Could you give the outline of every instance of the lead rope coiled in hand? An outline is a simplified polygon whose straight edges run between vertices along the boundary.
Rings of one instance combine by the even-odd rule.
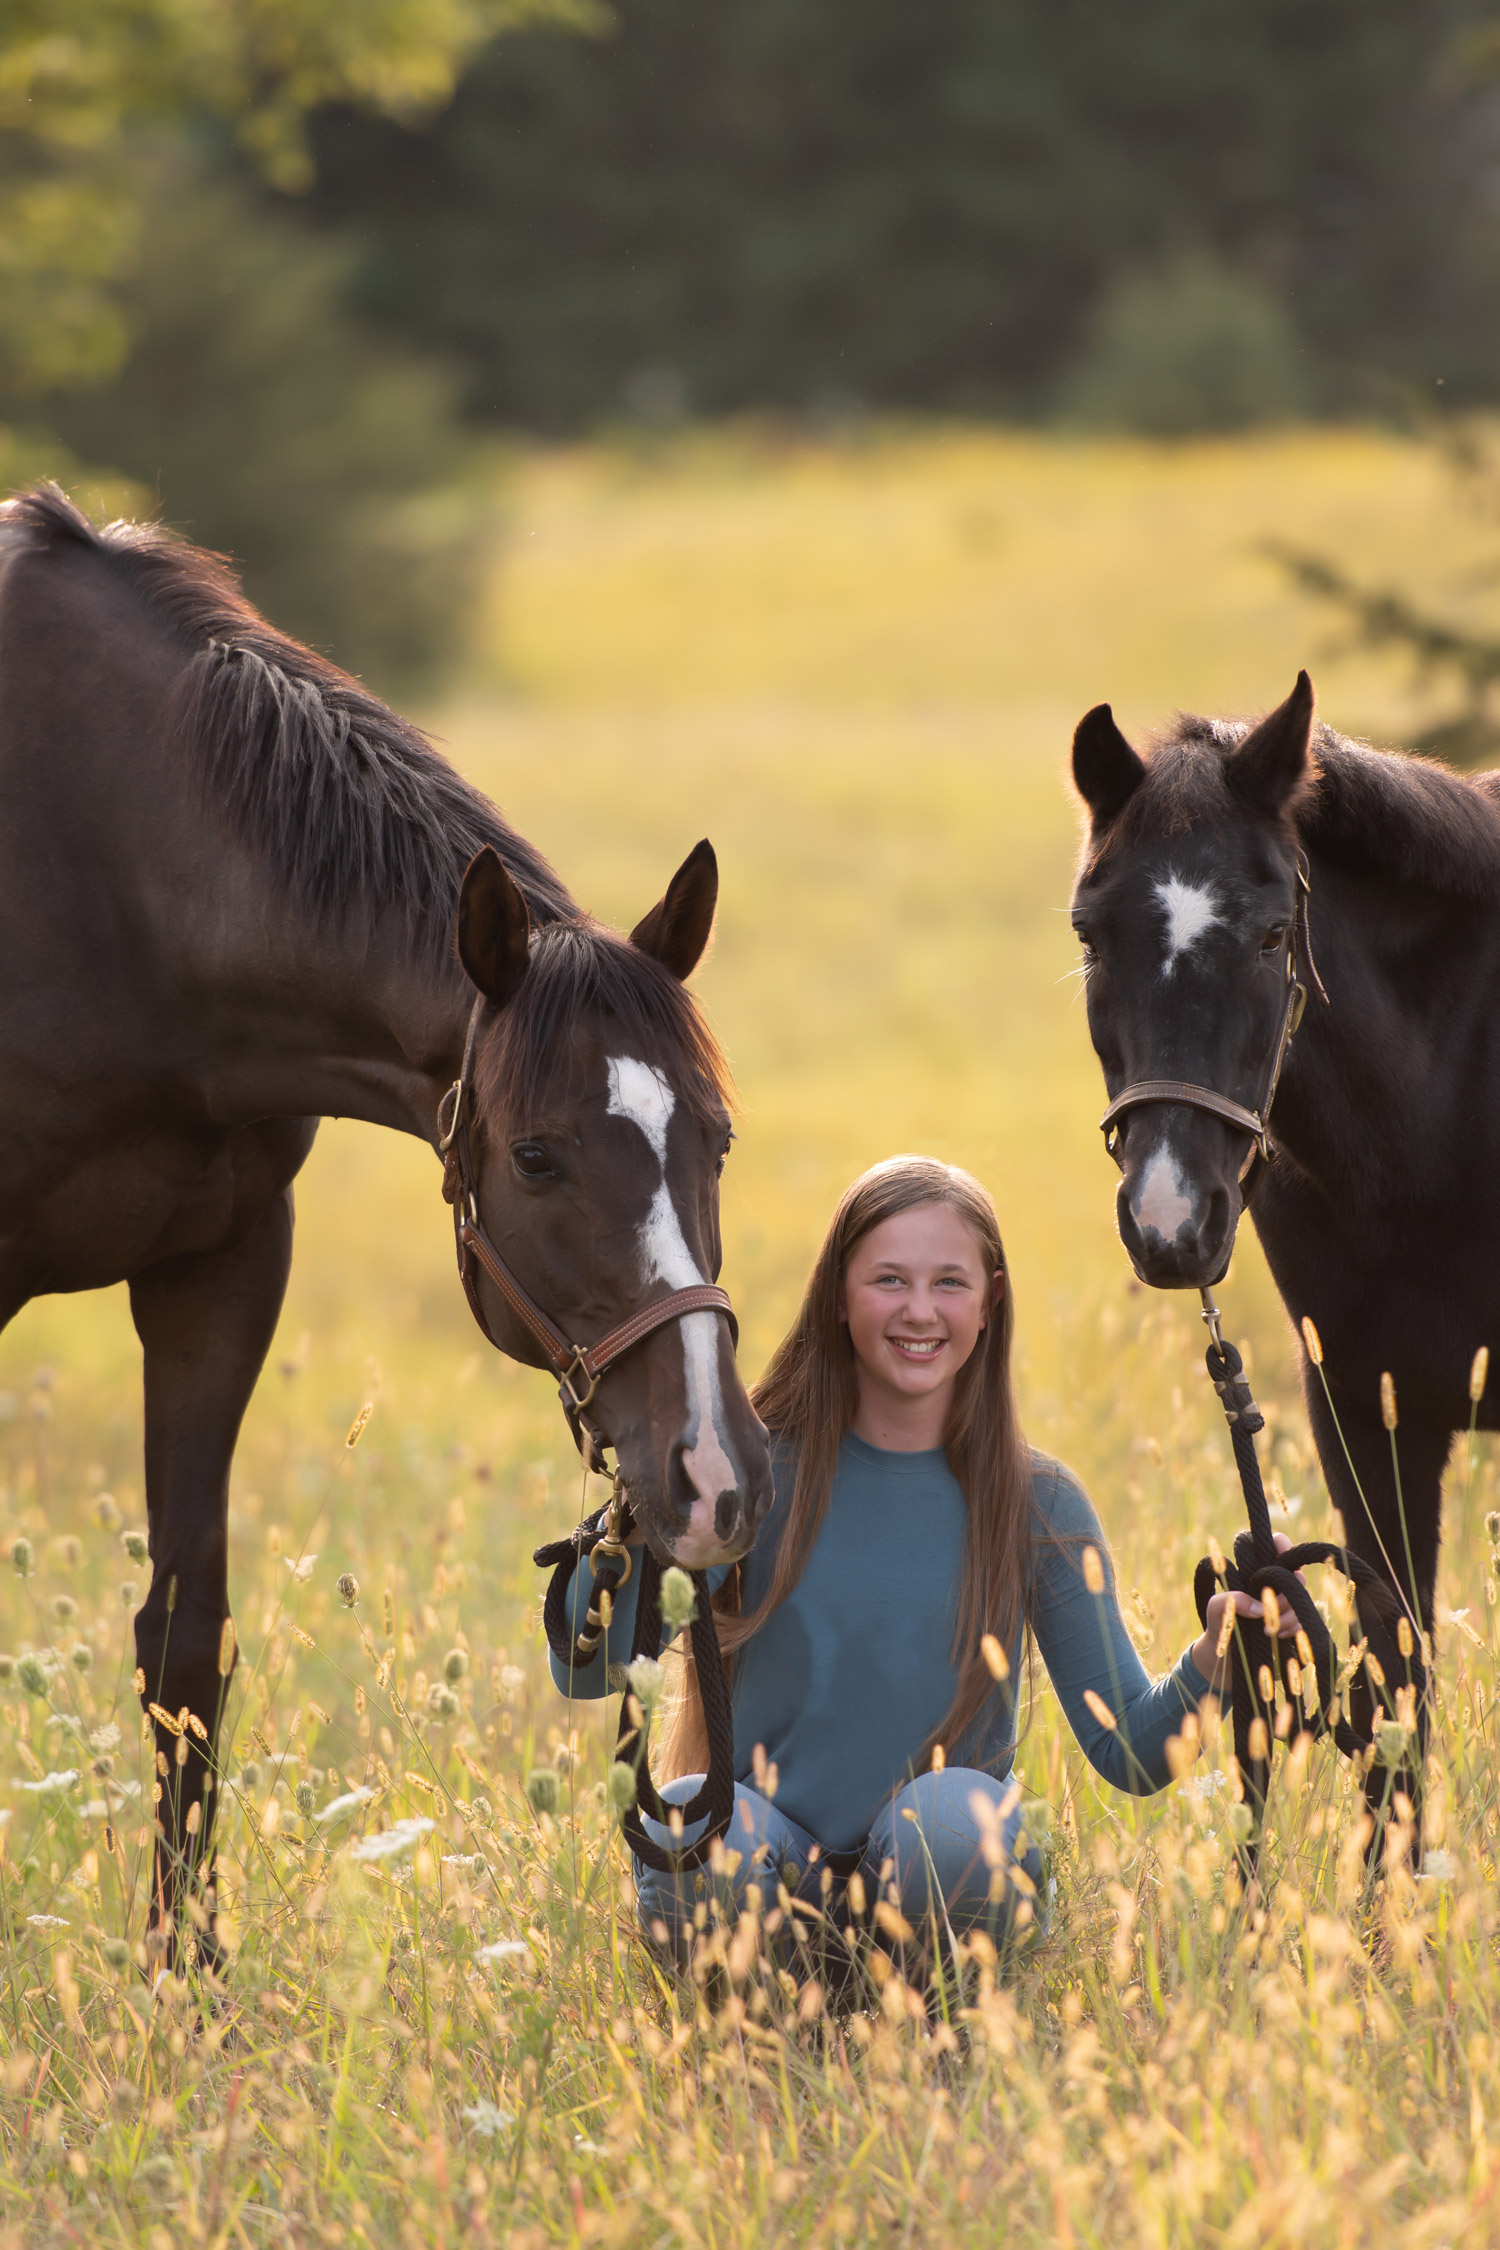
[[[1265,1426],[1234,1345],[1220,1334],[1220,1314],[1209,1289],[1201,1291],[1208,1330],[1207,1371],[1224,1406],[1250,1528],[1236,1537],[1234,1561],[1204,1557],[1197,1566],[1193,1588],[1200,1621],[1206,1626],[1209,1600],[1219,1586],[1264,1600],[1267,1590],[1298,1619],[1296,1685],[1287,1676],[1286,1644],[1267,1631],[1264,1621],[1235,1613],[1229,1650],[1234,1751],[1255,1828],[1238,1853],[1247,1881],[1256,1871],[1277,1721],[1276,1688],[1283,1686],[1291,1721],[1282,1725],[1282,1739],[1331,1737],[1342,1755],[1363,1757],[1372,1742],[1352,1725],[1340,1700],[1340,1671],[1347,1668],[1343,1696],[1362,1664],[1375,1712],[1399,1718],[1398,1693],[1409,1689],[1412,1718],[1426,1697],[1427,1680],[1420,1635],[1407,1619],[1410,1654],[1398,1644],[1401,1605],[1394,1590],[1372,1565],[1333,1541],[1307,1541],[1277,1553],[1256,1450],[1255,1434]],[[1341,1663],[1329,1627],[1296,1572],[1313,1562],[1334,1565],[1356,1588],[1364,1637]],[[1309,1660],[1316,1694],[1308,1693]]]
[[[696,1601],[689,1633],[708,1737],[708,1770],[702,1787],[685,1805],[668,1807],[662,1803],[649,1773],[649,1716],[633,1721],[631,1693],[622,1696],[615,1757],[634,1771],[637,1795],[622,1817],[622,1830],[636,1858],[659,1872],[673,1873],[703,1866],[732,1821],[734,1802],[734,1734],[727,1680],[717,1638],[706,1573],[691,1572]],[[600,1661],[607,1634],[599,1597],[608,1593],[612,1604],[638,1564],[640,1573],[631,1658],[659,1658],[661,1647],[661,1564],[647,1545],[634,1550],[626,1544],[631,1524],[628,1498],[618,1480],[610,1501],[566,1538],[539,1547],[532,1558],[538,1567],[552,1569],[543,1609],[543,1625],[550,1650],[560,1666],[579,1672]],[[694,1843],[673,1849],[659,1846],[646,1831],[642,1814],[670,1828],[680,1821],[682,1832],[706,1817],[708,1827]],[[584,1629],[573,1633],[573,1576],[586,1557],[593,1575],[593,1591]]]

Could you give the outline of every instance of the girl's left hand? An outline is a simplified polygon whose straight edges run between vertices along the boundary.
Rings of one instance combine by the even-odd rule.
[[[1263,1621],[1263,1605],[1259,1599],[1242,1592],[1231,1593],[1221,1589],[1208,1602],[1205,1630],[1190,1652],[1196,1667],[1214,1692],[1220,1693],[1228,1677],[1230,1656],[1219,1657],[1218,1652],[1225,1614],[1231,1602],[1240,1615]],[[1295,1639],[1299,1622],[1290,1606],[1283,1604],[1280,1610],[1277,1637],[1283,1640]],[[1274,1538],[1278,1553],[1284,1552],[1293,1544],[1286,1535],[1276,1531]]]

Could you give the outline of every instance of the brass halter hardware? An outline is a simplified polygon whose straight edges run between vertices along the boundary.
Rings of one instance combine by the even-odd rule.
[[[1286,999],[1260,1105],[1254,1110],[1216,1091],[1182,1080],[1146,1080],[1130,1085],[1111,1101],[1099,1123],[1108,1151],[1123,1170],[1116,1123],[1127,1110],[1150,1102],[1193,1107],[1218,1117],[1248,1135],[1252,1145],[1238,1175],[1243,1182],[1257,1156],[1264,1162],[1269,1158],[1269,1121],[1278,1086],[1306,1006],[1309,985],[1323,1006],[1330,1004],[1312,956],[1308,920],[1310,873],[1305,853],[1297,851],[1293,918],[1285,955]]]
[[[443,1194],[453,1208],[458,1271],[472,1313],[486,1339],[499,1350],[478,1294],[477,1273],[482,1272],[539,1349],[558,1382],[560,1400],[589,1468],[608,1475],[605,1454],[611,1440],[588,1417],[600,1379],[609,1368],[659,1328],[696,1312],[711,1312],[725,1317],[737,1344],[737,1325],[728,1293],[716,1284],[697,1284],[678,1289],[631,1314],[592,1346],[573,1343],[530,1295],[498,1251],[480,1221],[471,1160],[467,1116],[478,1030],[486,1002],[481,994],[471,1010],[460,1074],[438,1105],[437,1146],[444,1159]]]

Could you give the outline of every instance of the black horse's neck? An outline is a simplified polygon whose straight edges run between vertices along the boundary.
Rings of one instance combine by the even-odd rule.
[[[1346,1215],[1418,1208],[1441,1195],[1472,1134],[1472,1108],[1500,983],[1500,914],[1467,895],[1449,895],[1347,853],[1310,847],[1312,945],[1329,1004],[1310,1001],[1276,1100],[1271,1133],[1277,1155]]]

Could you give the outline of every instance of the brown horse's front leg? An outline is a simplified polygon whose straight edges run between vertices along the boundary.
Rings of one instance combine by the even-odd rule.
[[[138,1663],[144,1675],[143,1705],[157,1704],[172,1723],[155,1722],[157,1839],[148,1947],[159,1962],[171,1961],[183,1899],[198,1895],[210,1918],[196,1933],[199,1957],[214,1966],[220,1955],[212,1930],[211,1841],[217,1794],[213,1776],[216,1734],[229,1682],[220,1669],[227,1600],[227,1507],[230,1464],[242,1417],[269,1348],[282,1304],[291,1257],[293,1210],[290,1186],[278,1194],[235,1245],[217,1252],[168,1260],[133,1279],[130,1292],[133,1318],[144,1348],[146,1486],[153,1581],[135,1622]]]

